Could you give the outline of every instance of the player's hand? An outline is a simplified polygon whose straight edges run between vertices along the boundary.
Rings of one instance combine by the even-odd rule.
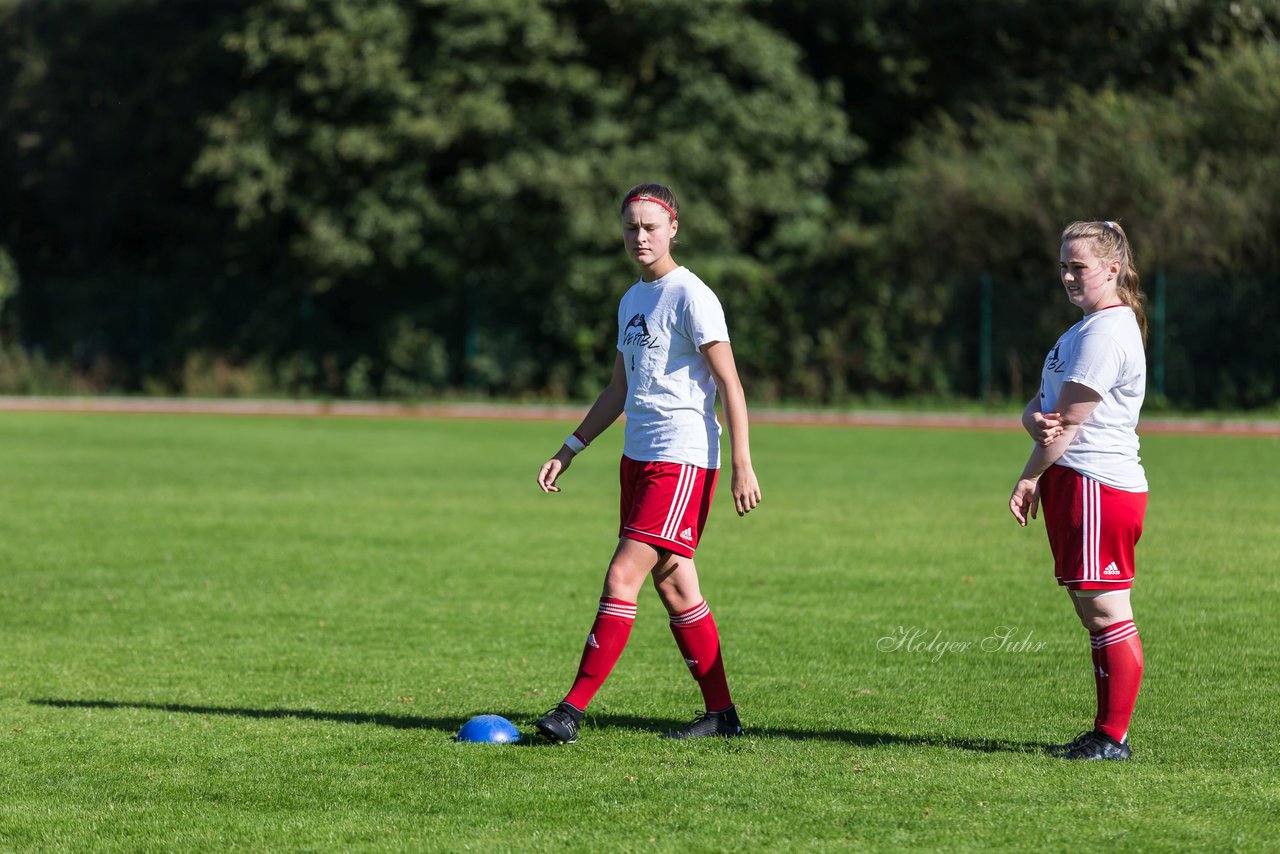
[[[554,457],[543,464],[538,475],[537,482],[540,489],[545,493],[559,492],[560,488],[555,484],[558,477],[565,472],[571,463],[573,456],[572,452],[562,447],[561,451],[557,453]]]
[[[759,505],[762,499],[761,492],[758,482],[753,470],[750,466],[746,466],[741,469],[735,466],[733,472],[731,489],[736,512],[739,516],[743,516]]]
[[[1009,501],[1009,509],[1022,528],[1026,526],[1028,518],[1036,519],[1039,503],[1038,478],[1022,478],[1015,485]]]
[[[1031,414],[1030,423],[1026,425],[1029,433],[1035,442],[1042,446],[1047,447],[1061,435],[1063,431],[1062,417],[1060,413],[1037,413]]]

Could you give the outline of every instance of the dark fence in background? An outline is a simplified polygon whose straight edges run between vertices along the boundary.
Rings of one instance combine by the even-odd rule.
[[[11,336],[7,347],[63,366],[81,391],[195,394],[320,394],[358,397],[421,398],[452,392],[511,394],[515,381],[502,375],[502,354],[486,352],[486,342],[538,335],[531,317],[529,329],[491,329],[493,318],[470,303],[441,310],[407,332],[400,363],[386,365],[385,329],[354,306],[313,296],[302,287],[284,288],[250,280],[165,281],[146,276],[26,282],[11,307],[21,319],[20,336]],[[1151,406],[1184,409],[1247,409],[1274,406],[1280,397],[1280,275],[1231,277],[1154,270],[1145,277],[1148,323],[1148,399]],[[1010,281],[993,274],[958,282],[929,349],[945,385],[935,390],[938,395],[991,402],[1028,399],[1038,387],[1040,366],[1055,337],[1080,318],[1051,274],[1034,283]],[[0,391],[67,392],[15,376],[13,369],[0,373]],[[606,369],[612,340],[602,342],[583,368]],[[882,388],[849,388],[850,395],[884,395]],[[770,377],[749,376],[750,384],[762,387]],[[793,372],[822,369],[791,365]],[[841,403],[800,399],[797,403]]]
[[[1148,324],[1148,400],[1153,404],[1185,409],[1245,409],[1274,406],[1280,395],[1280,274],[1257,276],[1220,276],[1156,269],[1143,280]],[[1032,286],[987,275],[967,284],[963,298],[956,300],[939,337],[959,357],[951,360],[956,389],[982,399],[1027,399],[1037,390],[1041,361],[1059,333],[1078,320],[1080,315],[1063,297],[1060,285],[1050,276]]]

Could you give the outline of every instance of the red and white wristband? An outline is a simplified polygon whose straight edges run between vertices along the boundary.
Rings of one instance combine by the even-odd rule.
[[[589,443],[576,431],[564,440],[564,445],[570,449],[575,455],[586,449]]]

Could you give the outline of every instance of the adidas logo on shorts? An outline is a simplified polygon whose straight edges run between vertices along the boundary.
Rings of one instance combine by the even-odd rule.
[[[1119,576],[1121,572],[1113,560],[1102,572],[1102,575],[1107,576]]]
[[[691,542],[693,539],[692,529],[687,527],[678,534],[679,538],[688,542]]]

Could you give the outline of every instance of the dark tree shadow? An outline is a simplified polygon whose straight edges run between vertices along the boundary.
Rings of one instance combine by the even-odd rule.
[[[33,705],[62,708],[103,709],[137,709],[179,714],[231,716],[258,719],[297,719],[407,729],[436,730],[453,737],[470,716],[426,717],[422,716],[280,708],[267,709],[170,703],[41,698],[28,701]],[[1040,753],[1049,748],[1048,744],[998,739],[951,738],[940,736],[918,736],[833,729],[829,730],[764,727],[747,727],[747,737],[769,739],[836,741],[859,747],[870,748],[893,745],[905,745],[984,752]],[[663,717],[647,717],[611,714],[595,715],[588,713],[584,721],[584,729],[626,729],[661,734],[683,727],[688,720]],[[532,724],[537,715],[507,710],[486,713],[497,714],[510,720],[523,732],[519,745],[532,746],[544,743],[532,732]]]
[[[343,712],[285,708],[265,709],[168,703],[130,702],[123,701],[55,699],[31,699],[30,704],[60,708],[113,709],[138,709],[180,714],[232,716],[259,719],[291,719],[323,721],[350,724],[364,724],[403,729],[420,729],[441,730],[454,734],[470,717],[428,717],[379,713]],[[509,718],[518,713],[508,712],[495,712]]]
[[[983,752],[1041,753],[1049,748],[1050,744],[994,738],[957,738],[941,736],[921,736],[833,729],[829,730],[767,727],[752,727],[747,721],[746,736],[753,738],[794,740],[798,741],[819,740],[842,742],[853,746],[870,748],[893,745],[904,745]],[[677,729],[687,724],[689,720],[655,717],[642,717],[611,714],[593,715],[589,711],[584,721],[584,729],[624,728],[651,732],[658,734]]]
[[[941,736],[922,736],[842,730],[804,730],[762,727],[749,730],[749,734],[757,734],[763,737],[802,740],[820,739],[842,742],[861,747],[875,747],[893,745],[904,745],[983,752],[1042,753],[1049,748],[1050,744],[995,738],[961,738]]]

